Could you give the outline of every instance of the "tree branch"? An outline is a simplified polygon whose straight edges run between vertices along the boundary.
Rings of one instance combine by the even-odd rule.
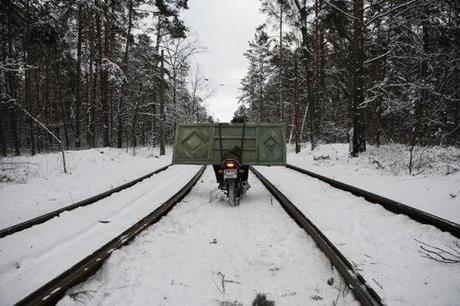
[[[63,145],[60,139],[53,133],[41,122],[33,116],[19,103],[15,100],[12,102],[19,108],[30,118],[34,121],[41,127],[57,141],[59,145],[62,155],[63,163],[63,167],[64,173],[67,173],[66,166],[65,155],[63,149]]]
[[[412,0],[410,1],[405,3],[397,6],[393,8],[388,11],[378,15],[372,18],[364,24],[364,27],[366,27],[370,24],[374,22],[374,21],[387,15],[390,14],[395,11],[400,9],[401,8],[411,4],[415,2],[416,2],[416,0]],[[325,1],[327,0],[323,0]]]
[[[338,7],[326,0],[323,0],[324,2],[338,11],[346,16],[352,20],[356,19],[355,18],[354,16],[344,11]]]

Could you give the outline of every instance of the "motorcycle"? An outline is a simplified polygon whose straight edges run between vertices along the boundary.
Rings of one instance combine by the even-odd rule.
[[[213,165],[216,176],[216,178],[219,184],[219,189],[224,191],[228,198],[230,206],[239,206],[240,198],[242,194],[246,193],[250,186],[247,181],[248,177],[248,173],[249,167],[241,164],[237,158],[233,157],[226,157],[220,165]]]

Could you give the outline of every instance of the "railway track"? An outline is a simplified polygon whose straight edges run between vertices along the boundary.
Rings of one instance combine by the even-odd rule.
[[[110,196],[115,193],[119,192],[131,187],[144,180],[169,168],[171,164],[160,168],[141,177],[119,186],[111,189],[99,194],[56,210],[20,223],[8,227],[0,230],[0,238],[10,235],[31,227],[45,222],[53,218],[58,216],[64,212],[73,210],[82,207],[93,204],[101,200]]]
[[[152,212],[125,231],[65,271],[19,301],[16,305],[52,305],[61,298],[70,287],[83,281],[96,272],[102,264],[114,251],[129,243],[134,237],[166,215],[176,204],[188,194],[199,179],[205,169],[203,166],[184,187]],[[301,210],[293,204],[289,198],[275,187],[276,183],[271,182],[255,169],[251,169],[269,191],[279,202],[283,208],[300,227],[308,233],[322,252],[326,255],[330,262],[337,270],[348,286],[353,292],[354,297],[363,305],[383,305],[382,299],[364,278],[354,262],[346,258],[349,254],[344,255],[334,243],[321,231],[321,227],[314,224],[311,219],[307,218]],[[375,283],[379,284],[374,278]]]
[[[301,228],[305,230],[315,241],[318,246],[340,273],[352,290],[357,300],[360,301],[361,305],[383,305],[381,298],[362,276],[357,272],[349,261],[345,257],[317,226],[302,213],[290,200],[259,172],[252,166],[251,170],[270,192],[280,203],[285,210]]]
[[[159,220],[164,216],[182,199],[188,194],[200,177],[205,169],[204,165],[192,178],[187,184],[159,207],[119,235],[104,245],[92,254],[88,256],[64,272],[17,303],[17,305],[48,305],[53,304],[59,300],[68,288],[85,280],[96,272],[104,261],[109,257],[114,250],[118,249],[127,244],[135,237],[146,228]]]
[[[84,305],[85,294],[95,288],[99,288],[87,302],[107,304],[116,303],[139,304],[204,305],[213,300],[222,305],[229,301],[237,305],[250,303],[248,296],[260,287],[290,305],[301,305],[323,300],[333,303],[335,299],[345,299],[344,305],[383,305],[379,297],[353,268],[340,253],[315,226],[282,196],[271,188],[267,190],[265,183],[252,176],[253,188],[239,207],[229,207],[225,196],[215,188],[214,174],[210,168],[185,200],[161,222],[149,230],[133,244],[117,253],[97,276],[69,291],[66,296],[81,297]],[[134,300],[129,300],[128,293],[118,294],[110,288],[130,288],[137,285],[132,294]],[[170,286],[177,286],[177,290],[168,294]],[[211,287],[207,287],[212,276],[216,278]],[[283,203],[279,205],[273,198],[274,194]],[[350,290],[356,301],[344,292]],[[289,215],[301,226],[296,227]],[[292,235],[292,239],[287,239],[286,235]],[[126,277],[127,272],[134,276]]]
[[[182,189],[166,202],[153,212],[91,254],[27,296],[17,303],[19,305],[49,305],[55,303],[65,292],[70,287],[86,279],[97,271],[105,259],[109,257],[112,252],[131,241],[136,235],[168,213],[180,199],[182,199],[191,189],[204,171],[203,166],[198,173]],[[314,224],[313,224],[281,193],[255,170],[251,169],[279,202],[285,210],[294,220],[300,227],[308,233],[337,270],[348,285],[352,290],[355,297],[362,305],[382,305],[381,299],[375,292],[339,251]]]
[[[372,205],[363,194],[346,192],[342,189],[333,187],[323,181],[285,167],[263,167],[255,167],[261,173],[311,220],[345,256],[356,270],[368,281],[372,282],[373,287],[388,305],[398,304],[431,305],[429,304],[452,305],[452,295],[440,293],[436,284],[448,288],[454,288],[460,293],[460,266],[448,264],[451,260],[438,260],[438,252],[459,252],[460,242],[454,234],[442,227],[433,226],[433,222],[419,222],[401,212],[397,214],[382,205]],[[453,294],[458,299],[460,294]]]
[[[330,185],[335,188],[351,193],[359,197],[362,197],[370,203],[378,204],[390,211],[397,214],[403,214],[414,220],[423,224],[428,224],[434,226],[439,229],[450,233],[455,237],[460,238],[460,224],[455,223],[404,204],[367,191],[344,183],[321,175],[305,169],[303,169],[293,165],[287,164],[286,168],[291,169],[298,172],[320,180]]]
[[[189,190],[191,178],[198,179],[197,172],[198,166],[175,166],[123,191],[101,200],[100,205],[90,205],[74,211],[62,213],[59,218],[54,218],[43,223],[0,239],[0,305],[10,305],[16,303],[24,305],[49,305],[56,301],[55,297],[62,293],[59,288],[66,288],[66,282],[75,279],[80,279],[80,267],[84,270],[91,270],[94,264],[91,260],[102,262],[103,254],[111,251],[112,247],[122,243],[126,243],[131,237],[131,230],[135,232],[142,228],[157,217],[166,213],[170,204],[175,202]],[[168,186],[178,186],[178,188],[168,188]],[[178,192],[181,186],[185,187]]]

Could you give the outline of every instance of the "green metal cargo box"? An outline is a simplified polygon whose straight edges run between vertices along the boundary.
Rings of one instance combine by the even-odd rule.
[[[286,162],[286,149],[285,126],[282,124],[232,123],[202,123],[198,124],[180,124],[176,127],[176,131],[173,152],[173,163],[178,164],[219,164],[229,155],[234,155],[241,158],[241,151],[243,152],[242,157],[242,163],[246,165],[284,165]]]

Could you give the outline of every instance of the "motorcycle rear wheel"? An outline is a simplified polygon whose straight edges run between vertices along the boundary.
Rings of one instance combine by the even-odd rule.
[[[232,206],[238,206],[239,204],[240,199],[239,194],[237,188],[237,183],[235,179],[230,179],[232,180],[228,180],[227,183],[229,203]]]

